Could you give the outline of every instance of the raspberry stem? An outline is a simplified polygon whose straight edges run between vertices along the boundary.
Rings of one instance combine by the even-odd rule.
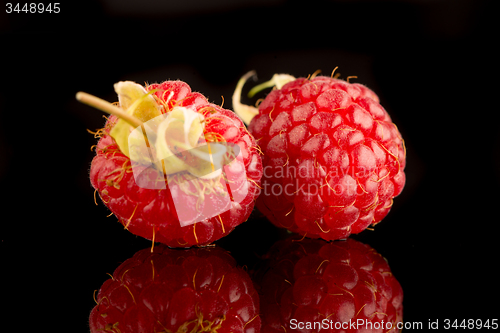
[[[271,80],[267,81],[256,86],[251,89],[248,94],[248,97],[251,98],[256,94],[261,91],[267,88],[275,87],[278,89],[280,89],[287,83],[295,80],[296,78],[290,75],[286,74],[274,74]]]
[[[90,94],[83,92],[78,92],[76,95],[76,99],[81,102],[109,114],[114,115],[121,119],[125,121],[135,128],[143,125],[142,121],[135,117],[126,113],[120,108],[104,100]]]
[[[241,104],[241,97],[242,89],[247,80],[251,77],[256,75],[256,71],[250,71],[240,78],[238,82],[232,98],[234,112],[241,118],[246,125],[249,125],[252,119],[259,113],[258,108],[249,105]],[[255,94],[264,89],[272,87],[276,87],[277,89],[281,89],[283,85],[287,83],[295,80],[295,77],[287,74],[274,74],[271,80],[258,85],[251,89],[247,97],[252,98]]]

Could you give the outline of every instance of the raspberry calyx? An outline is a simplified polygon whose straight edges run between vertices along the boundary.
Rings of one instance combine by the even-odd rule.
[[[235,112],[243,121],[247,126],[253,118],[253,117],[257,115],[259,112],[257,108],[249,105],[241,104],[241,95],[242,89],[247,80],[251,77],[256,75],[256,71],[250,71],[243,76],[238,82],[232,97],[233,108]]]
[[[171,175],[185,170],[194,176],[206,179],[215,178],[221,174],[221,167],[224,163],[223,156],[228,150],[225,145],[218,143],[211,144],[204,138],[204,123],[205,119],[203,115],[187,107],[176,106],[166,114],[161,113],[161,106],[153,96],[156,90],[147,91],[140,85],[130,81],[117,82],[114,87],[119,99],[120,108],[110,103],[88,94],[80,92],[76,95],[79,101],[116,116],[120,118],[110,132],[110,136],[116,141],[121,151],[136,164],[153,166],[156,170],[163,171],[163,175]]]
[[[273,76],[270,80],[260,84],[254,87],[249,91],[248,96],[248,97],[252,97],[257,93],[265,89],[269,88],[276,87],[276,89],[281,89],[285,84],[293,81],[297,78],[288,74],[279,74],[277,73],[273,75]]]
[[[238,82],[232,98],[233,104],[233,108],[235,112],[243,121],[247,125],[249,125],[252,119],[259,113],[258,108],[248,105],[242,104],[240,98],[242,91],[243,86],[249,78],[256,75],[256,71],[250,71],[243,75]],[[276,73],[270,80],[260,84],[252,88],[248,93],[248,97],[253,97],[257,93],[267,88],[276,87],[277,89],[281,89],[283,85],[284,85],[295,80],[296,78],[288,74],[280,74]]]

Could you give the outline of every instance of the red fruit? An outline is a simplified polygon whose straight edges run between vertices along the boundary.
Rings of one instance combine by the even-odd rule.
[[[148,249],[142,250],[124,262],[116,269],[111,278],[104,282],[97,295],[97,304],[91,312],[89,324],[91,333],[107,332],[112,333],[133,333],[146,332],[169,333],[173,332],[260,333],[259,300],[250,277],[243,269],[236,267],[234,259],[225,251],[219,248],[188,249],[184,250],[173,249],[160,245],[154,247],[153,253]]]
[[[403,293],[400,285],[393,275],[385,259],[372,248],[350,238],[344,241],[327,242],[322,240],[293,237],[276,243],[269,252],[265,263],[256,273],[256,281],[259,286],[260,304],[262,312],[262,333],[272,333],[296,331],[302,333],[319,332],[400,332],[398,325],[402,327],[402,307]]]
[[[363,85],[329,77],[318,76],[311,78],[284,78],[287,83],[280,87],[282,77],[278,75],[273,78],[279,89],[272,90],[259,106],[258,110],[242,112],[247,120],[254,116],[249,125],[249,130],[254,136],[264,154],[263,160],[264,174],[262,181],[263,191],[257,201],[257,207],[275,225],[309,237],[330,240],[343,239],[381,221],[388,213],[395,197],[401,193],[405,182],[404,170],[406,161],[404,143],[398,130],[387,113],[381,105],[375,93]]]
[[[131,82],[120,82],[114,86],[120,98],[120,109],[83,93],[76,95],[81,101],[113,114],[96,136],[100,138],[96,146],[96,155],[92,161],[90,171],[91,183],[105,204],[125,228],[134,234],[173,247],[186,247],[209,244],[227,235],[237,226],[247,220],[253,208],[262,173],[261,161],[254,138],[248,133],[243,123],[233,112],[208,102],[204,96],[191,90],[187,84],[181,81],[167,81],[143,87]],[[145,128],[146,140],[140,127]],[[126,120],[127,114],[132,120]]]

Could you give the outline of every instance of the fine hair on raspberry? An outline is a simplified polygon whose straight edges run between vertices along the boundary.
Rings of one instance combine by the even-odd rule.
[[[272,81],[276,86],[262,101],[255,110],[242,109],[242,114],[248,115],[249,130],[254,136],[263,154],[263,177],[257,207],[273,224],[308,237],[329,240],[343,239],[352,234],[356,234],[381,222],[393,206],[393,198],[400,194],[405,184],[406,153],[402,136],[385,109],[381,105],[378,97],[370,88],[358,83],[353,83],[334,77],[312,75],[306,78],[295,78],[288,75],[276,74]]]
[[[254,207],[262,174],[262,164],[255,140],[235,113],[209,102],[201,93],[193,92],[187,83],[177,80],[141,86],[127,80],[114,85],[120,101],[114,105],[84,93],[77,94],[77,98],[83,102],[110,113],[104,127],[94,133],[98,139],[90,169],[90,181],[104,204],[108,207],[125,229],[138,236],[173,247],[186,247],[207,245],[227,235],[236,227],[247,220]],[[216,157],[215,147],[220,153]]]

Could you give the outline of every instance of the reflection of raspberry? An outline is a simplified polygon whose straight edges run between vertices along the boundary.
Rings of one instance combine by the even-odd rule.
[[[272,90],[259,106],[258,113],[249,123],[249,131],[253,134],[264,154],[263,162],[264,168],[263,191],[257,202],[257,207],[276,225],[312,238],[322,238],[326,240],[342,239],[378,223],[388,214],[395,196],[399,195],[405,183],[405,154],[404,143],[398,130],[387,113],[379,103],[378,97],[369,89],[362,85],[328,77],[317,76],[313,78],[287,78],[288,82],[279,89]]]
[[[97,303],[90,315],[90,329],[92,333],[106,332],[111,333],[136,333],[141,332],[176,333],[196,332],[227,333],[232,332],[259,333],[260,329],[259,305],[258,296],[248,275],[243,269],[236,267],[234,259],[226,252],[219,248],[189,249],[185,250],[171,249],[159,244],[152,253],[147,249],[138,252],[119,266],[111,278],[104,282],[97,296]]]
[[[301,333],[318,332],[318,327],[308,327],[307,323],[322,325],[321,332],[398,332],[397,326],[402,324],[402,304],[403,294],[401,286],[392,274],[390,268],[384,258],[370,247],[350,238],[344,241],[327,242],[317,239],[305,239],[301,240],[296,236],[274,244],[267,256],[267,261],[256,273],[256,281],[259,286],[262,315],[262,332],[268,333],[291,332],[296,330]]]
[[[215,178],[203,179],[194,177],[185,170],[169,175],[168,186],[145,188],[137,185],[126,145],[130,126],[121,124],[126,130],[122,132],[115,130],[115,137],[113,130],[118,128],[119,120],[113,115],[109,117],[104,128],[96,133],[100,139],[96,147],[96,155],[91,163],[90,176],[91,183],[103,201],[126,229],[136,235],[174,247],[188,247],[194,245],[206,245],[228,234],[238,225],[247,220],[253,208],[262,172],[261,159],[256,148],[256,143],[239,118],[232,112],[210,103],[201,93],[192,92],[189,86],[181,81],[167,81],[160,84],[152,84],[144,88],[134,83],[120,84],[135,94],[143,94],[139,99],[145,100],[148,104],[141,109],[141,103],[133,115],[144,122],[158,114],[168,115],[172,110],[191,110],[198,113],[202,121],[204,141],[209,142],[221,142],[239,145],[239,156],[223,168],[225,172]],[[150,167],[141,174],[142,180],[149,179],[153,182],[165,182],[160,168]],[[190,136],[190,132],[181,132],[187,128],[177,127],[172,135],[177,135],[182,138]],[[153,94],[153,98],[149,95],[145,95],[148,90]],[[120,105],[124,112],[128,110],[124,105]],[[226,191],[230,182],[232,191]],[[222,212],[215,215],[210,214],[215,211]],[[122,98],[125,102],[131,98]],[[120,142],[126,143],[120,147]]]

